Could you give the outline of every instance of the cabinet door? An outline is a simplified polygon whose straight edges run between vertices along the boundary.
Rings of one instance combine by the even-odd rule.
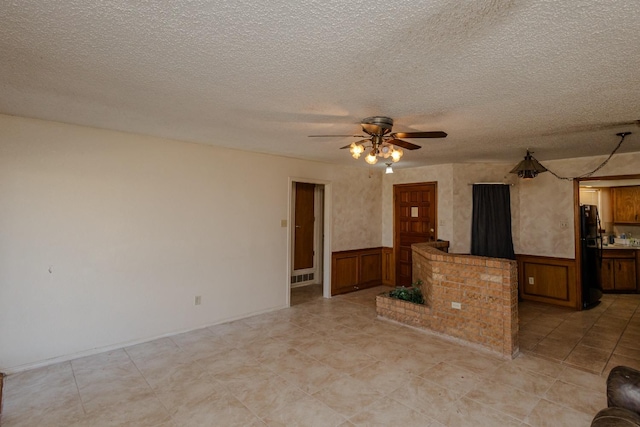
[[[639,221],[638,213],[638,209],[640,206],[640,192],[638,187],[617,187],[612,188],[613,202],[613,223],[635,223]]]
[[[636,290],[636,272],[635,259],[614,259],[614,274],[615,290]]]
[[[604,291],[615,290],[614,281],[614,259],[602,259],[601,278],[601,286]]]

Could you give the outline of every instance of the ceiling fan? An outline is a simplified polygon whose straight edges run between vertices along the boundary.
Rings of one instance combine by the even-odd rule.
[[[369,154],[365,157],[365,161],[370,164],[376,164],[379,156],[386,159],[390,157],[393,162],[397,162],[402,157],[403,153],[402,148],[409,150],[415,150],[421,148],[421,146],[405,141],[399,138],[443,138],[447,136],[447,133],[440,131],[416,132],[391,132],[393,125],[393,119],[383,116],[375,116],[366,118],[361,121],[362,131],[367,135],[358,134],[344,135],[309,135],[309,137],[346,137],[365,138],[340,148],[343,149],[349,148],[352,155],[357,160],[365,149],[371,148]]]

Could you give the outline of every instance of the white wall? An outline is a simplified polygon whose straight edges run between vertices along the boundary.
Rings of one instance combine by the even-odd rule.
[[[71,125],[0,115],[0,370],[9,372],[56,358],[62,358],[236,318],[285,306],[287,287],[287,229],[280,226],[280,221],[288,217],[289,177],[308,178],[333,182],[333,206],[332,251],[380,246],[380,173],[370,177],[369,170],[336,166]],[[202,305],[194,306],[194,296],[202,295]]]

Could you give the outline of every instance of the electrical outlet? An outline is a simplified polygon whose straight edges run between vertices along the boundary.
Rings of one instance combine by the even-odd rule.
[[[530,277],[529,276],[528,281],[530,285],[534,285],[535,284],[534,277]]]
[[[203,297],[199,296],[195,296],[194,305],[201,305],[201,298]]]
[[[459,309],[460,311],[461,307],[461,303],[457,302],[452,302],[451,305],[453,309]]]
[[[563,229],[567,229],[568,227],[568,222],[566,221],[561,221],[560,224],[560,228]]]

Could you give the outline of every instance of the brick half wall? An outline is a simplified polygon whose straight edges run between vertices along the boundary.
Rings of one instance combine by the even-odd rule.
[[[378,298],[379,302],[385,304],[384,310],[378,309],[379,315],[478,345],[504,357],[511,358],[518,354],[518,326],[517,263],[511,260],[443,253],[426,242],[412,245],[413,267],[413,282],[421,280],[426,306],[423,310],[413,310],[395,314],[390,313],[397,307],[400,311],[405,304],[384,302],[385,298]],[[460,309],[452,308],[452,303],[460,303]],[[427,317],[421,320],[415,319],[418,314]]]

